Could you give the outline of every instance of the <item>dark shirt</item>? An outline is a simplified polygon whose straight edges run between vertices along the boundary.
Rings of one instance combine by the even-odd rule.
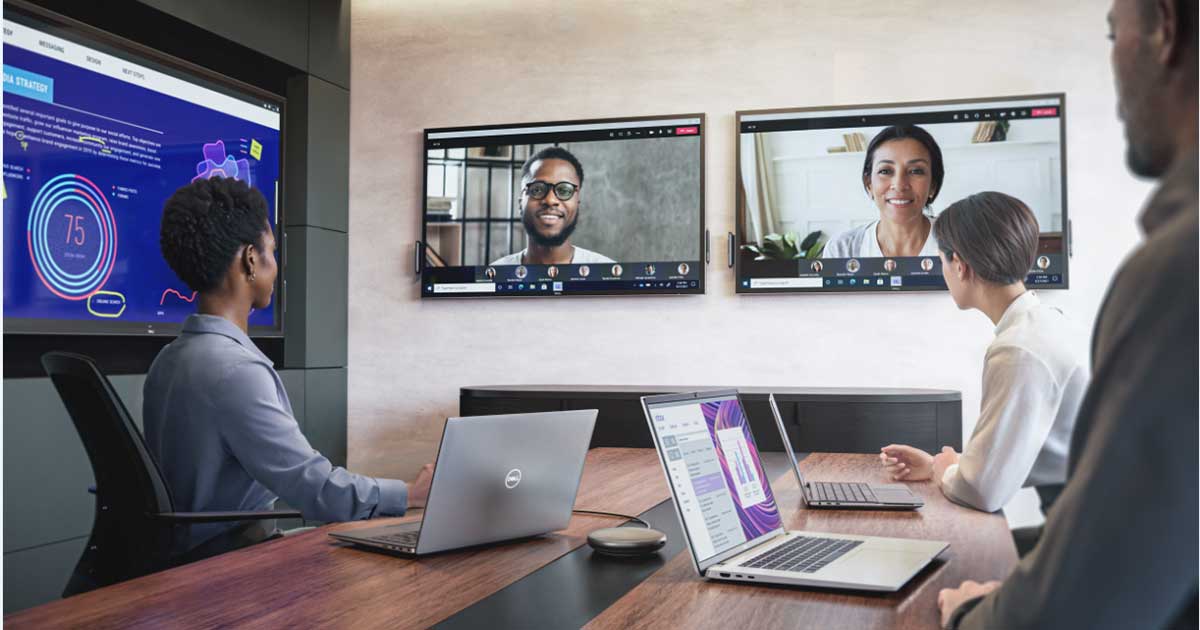
[[[1120,267],[1101,308],[1093,335],[1093,378],[1083,402],[1072,439],[1067,483],[1049,515],[1039,544],[993,594],[965,603],[955,626],[966,629],[1078,628],[1115,630],[1195,627],[1198,574],[1198,379],[1198,263],[1197,159],[1194,153],[1171,168],[1140,218],[1147,238]]]
[[[280,496],[308,519],[323,521],[353,520],[388,514],[404,514],[407,502],[407,487],[402,481],[361,476],[332,465],[328,459],[313,449],[301,432],[281,380],[271,362],[235,324],[221,317],[195,314],[186,319],[181,335],[161,351],[152,365],[144,386],[143,418],[147,445],[161,468],[177,510],[194,512],[268,510]],[[193,525],[182,553],[235,527],[237,523]]]

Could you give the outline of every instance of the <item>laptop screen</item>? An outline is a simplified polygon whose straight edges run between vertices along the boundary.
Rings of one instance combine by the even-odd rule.
[[[655,435],[695,558],[700,563],[747,542],[782,528],[782,521],[746,418],[737,396],[724,393],[717,397],[647,404]]]

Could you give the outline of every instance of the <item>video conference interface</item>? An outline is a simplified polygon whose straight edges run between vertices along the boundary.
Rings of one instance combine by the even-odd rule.
[[[52,33],[58,32],[23,15],[20,21],[4,20],[3,187],[4,223],[4,317],[7,332],[152,332],[177,326],[193,312],[196,294],[177,278],[161,256],[159,232],[163,203],[176,189],[197,179],[217,176],[239,178],[265,194],[273,228],[277,226],[281,105],[208,87],[209,83],[158,70],[159,65],[99,43],[87,46]],[[278,330],[274,305],[254,311],[248,319],[253,331],[268,335]]]
[[[684,116],[494,127],[426,130],[425,198],[423,222],[422,297],[541,296],[624,294],[703,293],[703,116]]]
[[[781,528],[782,521],[745,415],[737,396],[649,405],[655,437],[659,444],[668,477],[690,542],[698,559],[703,561]]]
[[[737,291],[741,293],[802,292],[911,291],[945,289],[933,226],[939,211],[957,200],[982,191],[1000,191],[1023,201],[1036,215],[1041,232],[1037,254],[1025,283],[1036,288],[1066,288],[1068,281],[1064,146],[1064,96],[1056,95],[890,106],[870,106],[782,112],[746,112],[739,115]],[[914,227],[925,243],[918,249],[888,251],[890,241],[879,236],[901,225]],[[930,139],[940,153],[945,178],[935,187],[932,172],[936,157],[915,134]],[[870,166],[863,167],[868,149],[877,135],[881,138]],[[888,162],[915,165],[902,171],[887,167]],[[900,128],[904,137],[883,141]]]

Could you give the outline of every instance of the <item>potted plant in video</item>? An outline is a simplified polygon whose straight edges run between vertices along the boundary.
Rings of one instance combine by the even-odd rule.
[[[1000,120],[997,124],[992,134],[991,141],[994,142],[1001,142],[1006,140],[1010,127],[1010,122],[1007,120]]]
[[[764,236],[762,245],[754,244],[743,245],[742,249],[755,254],[755,260],[791,260],[814,259],[820,256],[827,239],[822,231],[818,230],[810,233],[801,241],[796,232],[787,232],[783,234],[771,233]]]

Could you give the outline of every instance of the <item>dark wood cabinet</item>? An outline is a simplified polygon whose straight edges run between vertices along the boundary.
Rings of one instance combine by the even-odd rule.
[[[760,451],[783,451],[783,445],[768,405],[768,395],[774,393],[794,448],[802,452],[878,453],[879,448],[891,443],[904,443],[935,453],[947,445],[962,451],[962,422],[961,393],[950,390],[875,388],[774,388],[748,387],[739,389]],[[641,396],[711,389],[716,387],[524,385],[463,387],[460,391],[460,415],[466,416],[595,408],[599,411],[591,447],[652,447],[651,439],[640,401]]]

